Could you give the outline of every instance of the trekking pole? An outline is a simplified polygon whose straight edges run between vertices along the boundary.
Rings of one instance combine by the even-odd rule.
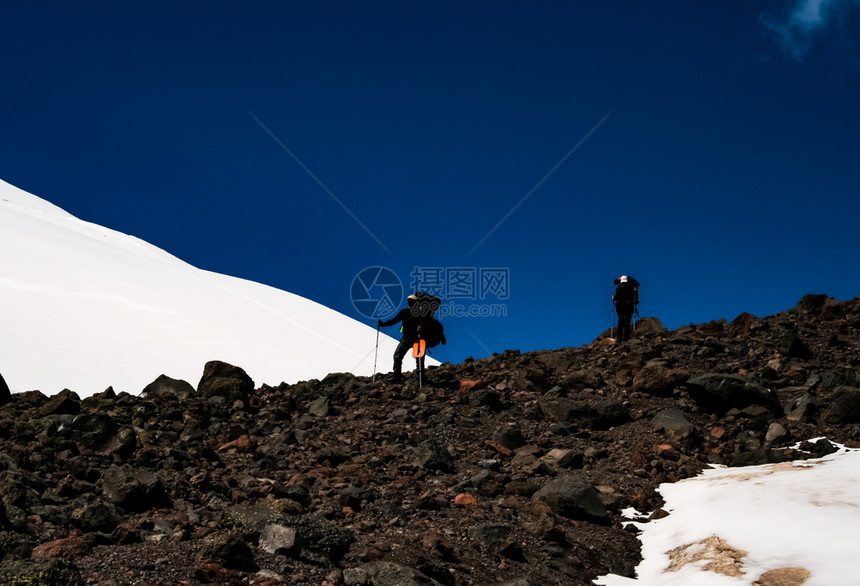
[[[422,375],[421,368],[420,364],[421,358],[416,358],[416,370],[418,371],[419,389],[423,388],[422,387]]]
[[[611,298],[610,327],[610,338],[614,338],[615,317],[615,313],[614,294]]]
[[[377,361],[378,353],[379,337],[380,327],[381,326],[377,325],[376,339],[374,359],[373,373],[372,382],[375,383],[375,379],[377,372]]]
[[[421,337],[421,326],[419,325],[417,329],[417,333],[418,337],[416,341],[413,345],[413,351],[412,353],[416,360],[416,370],[418,374],[419,386],[420,390],[422,387],[422,364],[425,353],[425,344]]]

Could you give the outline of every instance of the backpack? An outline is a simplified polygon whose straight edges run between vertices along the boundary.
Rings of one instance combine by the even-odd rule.
[[[427,317],[422,321],[421,332],[421,339],[425,340],[426,346],[431,348],[436,346],[445,339],[444,332],[444,326],[439,321],[432,317]]]
[[[425,340],[426,347],[432,348],[436,346],[445,339],[443,325],[434,317],[441,304],[440,298],[425,292],[419,291],[414,294],[416,299],[411,308],[412,315],[418,318],[418,323],[421,327],[421,339]]]
[[[616,288],[616,292],[613,297],[616,307],[633,310],[638,302],[638,289],[641,284],[632,277],[628,277],[627,282],[623,283],[619,279],[615,279]]]

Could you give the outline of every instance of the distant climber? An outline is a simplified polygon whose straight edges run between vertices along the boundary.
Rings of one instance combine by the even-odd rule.
[[[378,320],[377,327],[386,327],[402,321],[402,336],[393,356],[393,382],[399,384],[402,380],[402,362],[405,355],[419,338],[425,339],[427,347],[432,347],[439,343],[446,344],[444,330],[434,315],[440,304],[440,299],[425,293],[419,292],[407,298],[407,307],[398,312],[392,319],[386,321]],[[423,374],[424,362],[424,357],[420,357],[418,365]]]
[[[618,320],[618,341],[627,341],[630,337],[630,332],[631,320],[634,314],[638,312],[637,307],[639,303],[638,290],[640,283],[630,276],[624,275],[615,279],[616,291],[613,297],[614,305]]]

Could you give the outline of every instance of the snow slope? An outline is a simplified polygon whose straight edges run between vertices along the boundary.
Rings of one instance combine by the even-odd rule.
[[[358,375],[372,375],[377,330],[302,297],[257,283],[200,270],[139,239],[76,218],[48,202],[0,180],[0,371],[13,392],[37,389],[49,395],[68,387],[84,398],[109,387],[136,394],[161,374],[198,384],[205,362],[218,359],[244,368],[257,385],[321,378],[331,372],[352,372]],[[380,334],[379,370],[389,370],[396,340]]]
[[[670,516],[640,525],[643,560],[636,569],[637,580],[611,575],[599,578],[595,583],[604,586],[701,586],[782,585],[827,586],[857,584],[858,551],[860,544],[860,450],[843,449],[824,458],[750,467],[709,469],[697,477],[659,487]]]

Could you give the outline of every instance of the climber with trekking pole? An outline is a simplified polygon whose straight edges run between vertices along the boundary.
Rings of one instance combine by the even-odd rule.
[[[622,342],[630,339],[631,329],[631,320],[634,314],[638,315],[638,290],[640,283],[633,278],[625,275],[615,279],[616,290],[613,299],[614,306],[618,321],[617,327],[618,331],[617,339]]]
[[[407,307],[398,312],[392,319],[386,321],[378,320],[377,327],[387,327],[402,321],[402,336],[393,356],[393,375],[392,382],[396,384],[402,382],[402,361],[409,349],[413,348],[413,355],[417,352],[422,352],[420,343],[417,351],[413,347],[416,342],[423,340],[424,351],[440,343],[445,344],[444,327],[433,317],[441,304],[440,298],[421,292],[407,297]],[[420,361],[419,376],[423,375],[423,355],[414,357]]]

